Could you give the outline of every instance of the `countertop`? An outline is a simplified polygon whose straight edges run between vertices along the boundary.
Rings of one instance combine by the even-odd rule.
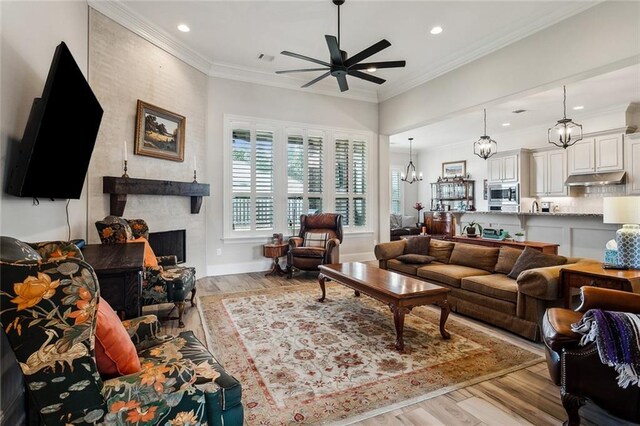
[[[452,212],[459,214],[473,214],[496,215],[526,216],[537,216],[560,217],[603,217],[602,213],[582,213],[560,212],[549,212],[551,213],[543,212],[513,212],[491,211],[465,211],[463,212]]]

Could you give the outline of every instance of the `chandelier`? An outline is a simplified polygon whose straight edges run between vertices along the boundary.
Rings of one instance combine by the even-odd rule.
[[[565,149],[575,144],[583,138],[582,129],[582,125],[576,123],[566,117],[566,86],[563,86],[563,110],[564,112],[563,119],[557,121],[556,125],[548,129],[548,142],[554,145]]]
[[[401,181],[407,182],[407,183],[411,184],[417,181],[423,181],[423,176],[422,172],[418,173],[416,172],[416,168],[412,160],[412,144],[413,138],[408,138],[410,145],[410,160],[405,172],[401,174]]]
[[[491,138],[487,135],[486,126],[486,109],[484,109],[484,133],[478,141],[474,142],[474,154],[486,160],[492,156],[497,153],[497,142]]]

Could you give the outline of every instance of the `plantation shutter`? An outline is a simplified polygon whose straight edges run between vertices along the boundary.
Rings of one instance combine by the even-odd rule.
[[[232,191],[233,195],[232,202],[232,229],[237,230],[249,230],[251,223],[251,202],[250,193],[251,191],[252,159],[251,138],[250,131],[245,129],[234,129],[232,135]]]
[[[345,194],[349,192],[349,141],[339,139],[335,141],[335,188],[337,193]]]
[[[392,170],[391,175],[391,213],[396,214],[400,214],[401,210],[401,184],[400,186],[401,178],[401,172],[398,170]]]
[[[288,186],[288,193],[302,194],[304,190],[304,151],[303,136],[291,135],[288,137],[287,148],[287,164]]]
[[[353,141],[353,194],[366,194],[366,143],[363,141]]]
[[[336,199],[335,205],[336,207],[336,213],[342,214],[342,220],[344,228],[349,226],[349,198],[340,197]]]
[[[307,192],[313,194],[321,194],[323,190],[323,140],[321,137],[313,136],[308,138],[308,158],[307,162],[308,168],[308,188]]]
[[[256,172],[255,189],[257,195],[256,200],[256,230],[272,229],[274,218],[273,191],[274,170],[273,163],[273,144],[274,134],[270,131],[256,131],[256,148],[255,152],[256,159],[255,168]]]

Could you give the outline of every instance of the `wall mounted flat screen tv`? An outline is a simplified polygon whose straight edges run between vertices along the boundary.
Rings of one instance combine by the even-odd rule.
[[[67,46],[63,41],[56,49],[42,95],[34,100],[22,140],[13,156],[7,184],[7,193],[22,197],[76,199],[80,197],[102,117],[103,110]]]

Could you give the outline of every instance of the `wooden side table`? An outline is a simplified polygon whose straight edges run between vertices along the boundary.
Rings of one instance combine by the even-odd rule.
[[[636,293],[640,293],[640,270],[623,270],[603,269],[603,263],[593,263],[591,264],[578,264],[561,269],[560,274],[560,281],[563,291],[565,308],[570,309],[571,305],[572,289],[584,286],[592,286],[632,292]]]
[[[277,276],[285,275],[286,273],[279,264],[279,258],[285,256],[288,251],[288,243],[284,243],[280,244],[267,244],[263,245],[263,256],[269,258],[273,258],[272,269],[264,275],[266,276],[273,275],[279,275]]]

